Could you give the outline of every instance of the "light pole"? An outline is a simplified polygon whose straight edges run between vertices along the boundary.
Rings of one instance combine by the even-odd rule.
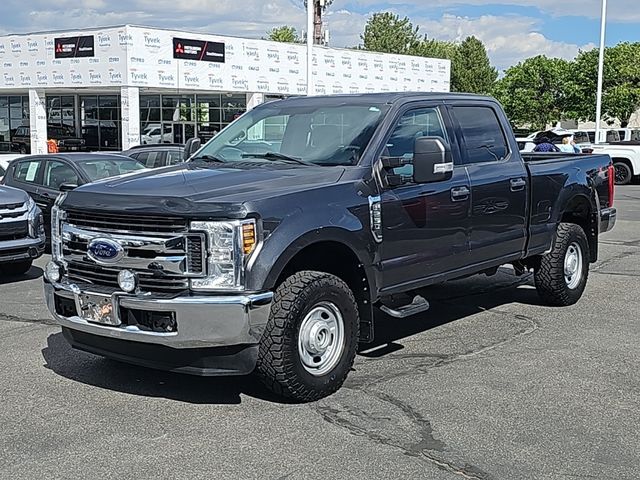
[[[315,1],[307,0],[307,33],[306,37],[307,47],[307,96],[313,95],[312,61],[313,46],[314,36],[314,15]]]
[[[595,143],[600,144],[601,127],[603,82],[604,70],[604,58],[605,48],[606,26],[607,0],[602,0],[601,27],[598,72],[597,97],[596,102],[596,128]]]

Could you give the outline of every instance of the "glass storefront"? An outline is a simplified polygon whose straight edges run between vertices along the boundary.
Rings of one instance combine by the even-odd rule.
[[[121,130],[120,95],[84,95],[79,97],[79,110],[81,134],[84,139],[87,150],[121,150]]]
[[[206,142],[246,110],[246,94],[227,94],[160,95],[140,95],[141,144],[160,143],[183,143],[191,137],[197,136]]]
[[[0,142],[5,143],[11,142],[18,128],[22,126],[29,126],[29,96],[0,96]]]

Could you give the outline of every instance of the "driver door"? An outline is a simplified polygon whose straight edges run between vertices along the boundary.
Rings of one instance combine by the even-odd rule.
[[[469,259],[470,204],[470,183],[466,170],[452,141],[453,136],[446,112],[439,106],[429,104],[407,110],[402,114],[389,134],[382,156],[412,158],[416,138],[426,136],[439,136],[453,147],[454,167],[451,179],[432,183],[418,184],[412,181],[413,168],[411,164],[389,170],[386,174],[401,175],[406,179],[403,184],[386,188],[381,195],[382,227],[381,260],[382,292],[406,289],[410,284],[417,287],[430,282],[429,278],[467,266]]]

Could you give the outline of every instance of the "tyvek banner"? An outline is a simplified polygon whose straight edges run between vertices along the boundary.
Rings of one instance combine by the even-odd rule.
[[[0,88],[38,88],[127,86],[204,91],[252,92],[289,95],[303,95],[307,93],[306,64],[306,47],[301,45],[138,27],[122,27],[102,30],[39,35],[0,37]],[[388,91],[449,91],[450,61],[322,47],[314,47],[313,60],[314,94],[383,92]],[[93,37],[94,57],[55,58],[55,38]]]

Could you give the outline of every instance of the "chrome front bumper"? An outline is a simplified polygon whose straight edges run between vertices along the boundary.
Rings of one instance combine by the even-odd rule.
[[[159,345],[179,349],[187,349],[257,344],[260,340],[269,316],[273,293],[269,292],[242,295],[182,296],[171,298],[154,294],[130,295],[118,291],[110,293],[114,312],[118,312],[120,307],[144,311],[174,312],[178,330],[174,332],[153,332],[126,325],[114,326],[93,323],[77,316],[65,317],[56,312],[55,295],[72,300],[80,293],[105,293],[101,290],[96,290],[89,286],[62,282],[53,284],[45,280],[44,287],[47,306],[55,319],[62,327],[87,334],[115,339]]]
[[[27,238],[16,240],[4,241],[0,242],[0,263],[9,262],[20,261],[39,258],[44,253],[45,247],[45,236],[43,235],[37,238]]]

